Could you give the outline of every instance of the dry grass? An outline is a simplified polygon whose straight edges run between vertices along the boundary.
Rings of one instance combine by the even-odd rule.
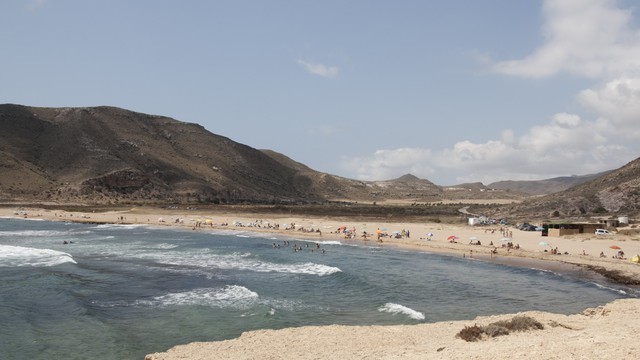
[[[456,336],[468,342],[474,342],[480,340],[483,336],[494,337],[508,335],[512,332],[518,332],[532,330],[540,330],[544,328],[542,324],[533,318],[526,316],[517,316],[509,320],[504,320],[495,322],[482,327],[476,325],[464,327]]]

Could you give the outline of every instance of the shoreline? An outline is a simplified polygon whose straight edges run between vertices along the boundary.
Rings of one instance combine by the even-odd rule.
[[[513,235],[511,242],[518,245],[519,249],[503,247],[504,243],[496,225],[482,227],[457,224],[373,221],[360,218],[347,218],[288,216],[279,214],[206,211],[152,208],[134,208],[127,210],[99,212],[76,212],[30,207],[26,208],[1,206],[0,217],[82,223],[163,226],[196,231],[209,230],[222,230],[245,231],[305,240],[357,242],[367,245],[389,246],[406,251],[419,251],[450,256],[470,257],[475,259],[509,266],[533,268],[558,272],[576,274],[581,273],[580,277],[592,279],[601,278],[617,285],[640,286],[640,265],[629,261],[635,255],[640,253],[640,234],[637,239],[631,236],[617,235],[603,237],[589,234],[567,237],[541,237],[538,232],[510,230]],[[408,230],[412,236],[397,239],[392,236],[383,237],[379,243],[374,235],[364,240],[361,235],[364,228],[370,235],[381,229],[393,236],[393,231]],[[341,227],[355,230],[355,237],[349,240],[334,231]],[[616,251],[609,247],[624,245],[626,260],[611,258]],[[552,246],[540,247],[541,242],[555,245],[561,254],[553,255],[547,250]],[[471,245],[469,238],[483,241],[483,245]],[[454,235],[458,238],[455,243],[447,242],[447,237]],[[597,250],[608,253],[606,257],[595,257]],[[278,228],[267,227],[266,224],[283,226]],[[427,233],[433,233],[431,240],[427,240]],[[496,254],[491,253],[493,249],[497,250]],[[253,226],[260,223],[264,226]]]
[[[640,350],[634,338],[640,327],[635,318],[640,311],[640,299],[626,298],[572,315],[534,311],[478,317],[474,319],[410,325],[356,326],[331,325],[248,331],[231,340],[189,343],[146,355],[146,360],[201,359],[227,358],[232,359],[344,359],[348,358],[389,359],[469,359],[528,359],[532,357],[543,359],[576,358],[633,359]],[[352,218],[310,217],[247,213],[186,212],[179,210],[144,208],[98,213],[69,212],[34,208],[15,208],[1,207],[0,217],[6,218],[101,224],[133,224],[156,227],[170,227],[187,231],[218,231],[249,232],[281,240],[354,242],[362,245],[391,247],[403,251],[419,251],[457,257],[468,257],[470,261],[484,261],[510,266],[531,268],[562,273],[577,277],[622,284],[608,278],[606,272],[621,274],[623,279],[634,281],[640,280],[640,265],[623,260],[579,254],[581,250],[591,254],[606,250],[609,256],[614,249],[605,250],[617,243],[630,253],[640,250],[640,241],[628,236],[616,235],[604,238],[593,236],[558,238],[541,237],[538,233],[513,231],[512,241],[520,246],[519,250],[503,248],[498,227],[474,227],[455,224],[375,221]],[[544,329],[510,333],[505,336],[484,338],[476,342],[467,342],[455,336],[462,330],[475,325],[485,326],[496,321],[505,321],[521,315],[529,316],[544,325]],[[370,232],[386,228],[388,232],[410,230],[411,237],[395,238],[384,237],[380,244],[375,237],[366,241],[359,237],[346,239],[334,230],[344,226],[355,227],[358,235],[365,229]],[[552,255],[540,245],[541,240],[558,246],[563,255]],[[487,242],[498,245],[498,255],[492,254]],[[455,234],[459,241],[453,244],[446,239]],[[481,240],[484,245],[470,245],[471,239]],[[426,233],[434,233],[431,240],[426,240]],[[312,227],[322,232],[304,232]],[[235,221],[245,226],[235,226]]]
[[[604,305],[587,309],[577,314],[567,315],[536,311],[478,317],[471,320],[448,321],[412,325],[356,326],[335,325],[249,331],[234,339],[214,342],[197,342],[173,347],[166,351],[146,355],[145,360],[171,360],[186,359],[197,360],[220,359],[303,359],[491,359],[636,359],[640,347],[636,339],[640,324],[635,318],[640,311],[640,299],[619,299]],[[520,331],[513,330],[496,337],[483,336],[477,341],[468,342],[457,336],[463,329],[484,326],[523,317],[532,319],[543,328]]]

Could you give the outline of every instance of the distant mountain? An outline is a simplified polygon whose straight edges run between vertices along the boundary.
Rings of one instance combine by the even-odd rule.
[[[505,215],[518,216],[530,216],[539,218],[576,217],[581,217],[599,215],[623,215],[634,216],[640,214],[640,158],[630,162],[619,169],[608,172],[604,175],[557,193],[527,200],[519,204],[508,206],[497,210]]]
[[[411,202],[420,201],[424,202],[439,201],[442,195],[442,189],[428,180],[418,178],[411,174],[407,174],[396,179],[383,181],[367,181],[355,180],[315,171],[304,165],[295,161],[284,155],[270,150],[261,150],[266,154],[283,165],[296,170],[296,176],[304,180],[309,187],[313,189],[318,196],[324,199],[338,201],[365,201],[372,202],[390,200],[406,200]]]
[[[579,176],[575,175],[571,176],[559,177],[534,181],[510,181],[512,180],[495,182],[487,185],[488,188],[515,191],[530,195],[544,195],[563,191],[580,184],[588,182],[611,172],[612,171],[606,171],[601,173]]]

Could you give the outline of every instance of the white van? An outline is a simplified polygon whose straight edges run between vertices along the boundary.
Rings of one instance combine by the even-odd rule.
[[[608,231],[609,230],[603,229],[596,229],[595,234],[598,235],[611,235],[613,234]]]

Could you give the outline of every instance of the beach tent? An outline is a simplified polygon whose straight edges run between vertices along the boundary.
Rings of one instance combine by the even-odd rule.
[[[635,255],[633,258],[632,257],[630,261],[636,263],[640,263],[640,254]]]

